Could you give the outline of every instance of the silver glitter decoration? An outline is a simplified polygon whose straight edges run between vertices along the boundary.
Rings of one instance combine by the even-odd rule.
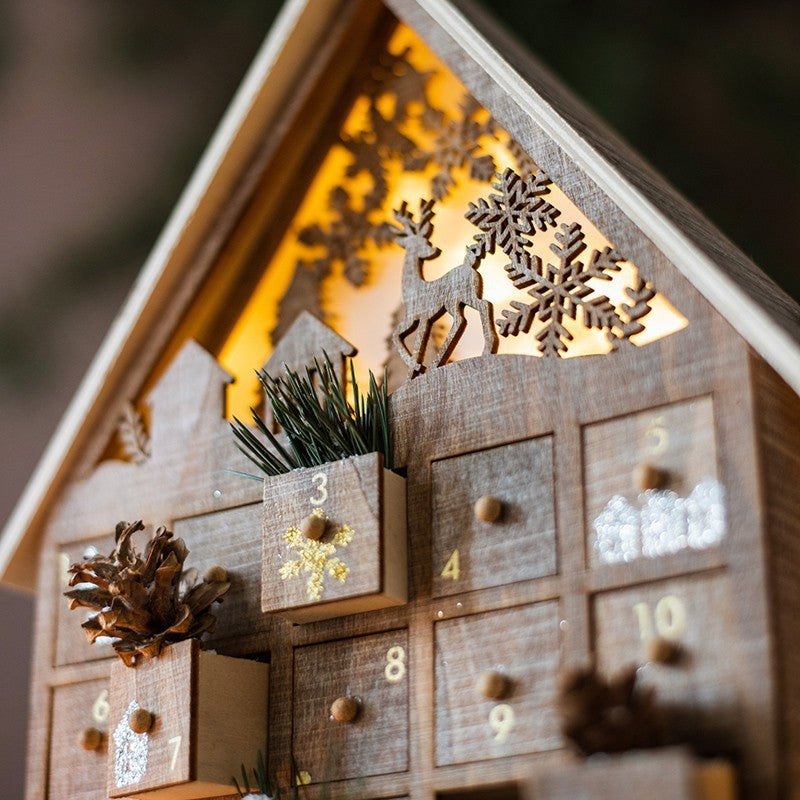
[[[694,489],[688,498],[682,498],[670,490],[649,490],[639,495],[640,511],[620,495],[613,496],[594,522],[595,535],[594,546],[602,563],[611,564],[631,562],[640,556],[652,558],[673,554],[686,549],[704,549],[715,546],[724,538],[726,531],[725,491],[717,480],[705,477]]]
[[[629,562],[635,560],[640,555],[639,540],[639,511],[632,506],[625,498],[615,494],[594,522],[596,535],[595,544],[601,560],[608,564]]]
[[[657,557],[672,554],[688,547],[686,531],[685,501],[673,492],[661,490],[649,490],[642,493],[639,498],[642,505],[641,520],[642,552],[645,557]]]
[[[137,734],[130,729],[129,722],[130,715],[140,706],[134,699],[130,704],[114,732],[113,737],[115,745],[115,779],[117,788],[139,783],[146,773],[148,749],[148,733]]]
[[[719,543],[724,537],[726,530],[726,517],[724,489],[718,481],[707,478],[699,483],[686,501],[688,537],[688,545],[695,549],[703,549],[711,547]]]

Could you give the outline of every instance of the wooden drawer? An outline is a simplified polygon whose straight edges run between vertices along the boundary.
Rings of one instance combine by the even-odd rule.
[[[559,607],[555,600],[536,604],[441,621],[435,624],[435,717],[437,766],[556,749],[562,745],[554,703],[560,658]],[[490,670],[507,677],[509,684],[507,694],[499,699],[487,699],[478,688],[479,681]]]
[[[433,595],[443,596],[555,574],[556,568],[555,526],[553,475],[553,436],[543,437],[434,461],[431,466],[433,556]],[[477,519],[475,511],[475,502],[486,495],[502,502],[500,516],[494,523]]]
[[[50,741],[48,800],[106,800],[107,729],[109,709],[107,678],[56,687],[52,690],[52,725]],[[80,744],[81,733],[88,728],[94,728],[104,733],[104,739],[97,750],[86,751]]]
[[[688,549],[705,549],[719,543],[725,534],[725,510],[724,491],[718,479],[712,398],[705,397],[657,408],[586,426],[583,431],[587,549],[591,565],[628,562],[644,557],[657,557]],[[648,469],[660,487],[648,491],[641,488],[654,480],[642,480],[634,473]]]
[[[603,673],[610,674],[629,664],[642,663],[639,675],[642,686],[655,686],[658,702],[671,708],[667,726],[679,741],[692,741],[711,751],[718,747],[727,747],[734,743],[733,731],[741,724],[739,697],[743,696],[743,676],[735,625],[731,610],[731,587],[724,572],[665,580],[602,593],[593,598],[593,625],[598,666]],[[679,649],[675,663],[647,662],[648,641],[657,636],[676,643]]]
[[[262,545],[261,539],[262,503],[256,503],[174,521],[173,528],[175,538],[182,538],[190,551],[186,564],[197,569],[201,577],[210,566],[221,565],[227,572],[231,585],[222,603],[214,604],[212,611],[217,620],[215,632],[218,636],[228,638],[252,632],[263,624],[258,587],[260,582]]]
[[[539,768],[534,772],[522,800],[594,800],[598,798],[612,798],[616,800],[734,800],[737,796],[735,774],[731,764],[722,760],[701,761],[683,748],[660,748],[653,751],[640,751],[563,764],[556,768]]]
[[[407,599],[407,559],[405,479],[383,468],[383,458],[377,452],[267,478],[264,483],[263,540],[261,607],[265,613],[276,612],[296,622],[319,620],[403,604]],[[311,538],[302,534],[303,522],[308,519],[319,522],[321,533]]]
[[[68,567],[82,558],[99,553],[107,555],[114,549],[114,533],[105,536],[61,545],[55,554],[59,567],[58,573],[59,587],[56,599],[56,616],[57,620],[55,650],[55,666],[107,658],[114,655],[110,638],[101,636],[93,645],[89,643],[81,626],[93,612],[85,608],[69,609],[69,600],[62,595],[68,588]]]
[[[197,640],[188,640],[166,647],[159,657],[131,669],[118,660],[112,664],[110,687],[109,746],[107,788],[109,797],[179,798],[183,800],[216,797],[234,793],[231,776],[240,763],[255,764],[259,749],[264,753],[267,736],[268,665],[200,650]],[[150,730],[134,733],[128,722],[135,709],[143,709],[153,715]]]
[[[310,783],[317,783],[406,771],[408,767],[408,684],[410,667],[407,630],[397,630],[344,640],[297,647],[294,652],[293,751],[297,764],[310,774]],[[339,697],[357,698],[360,712],[352,722],[336,722],[331,715],[330,706]]]

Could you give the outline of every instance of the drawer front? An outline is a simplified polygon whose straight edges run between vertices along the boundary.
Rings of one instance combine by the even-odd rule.
[[[98,679],[53,688],[52,726],[50,744],[48,800],[106,800],[106,772],[109,704],[108,699],[108,679]],[[105,734],[105,740],[97,750],[88,751],[82,748],[79,742],[82,732],[89,728],[95,728]]]
[[[186,564],[197,569],[201,577],[210,566],[221,565],[228,573],[231,585],[222,602],[213,605],[212,610],[217,619],[216,632],[226,638],[249,633],[262,627],[264,623],[258,590],[261,574],[262,503],[256,503],[190,518],[176,520],[172,527],[175,538],[183,538],[189,550]]]
[[[640,663],[639,678],[642,685],[655,687],[658,705],[671,707],[666,725],[678,740],[702,743],[704,747],[729,746],[731,733],[741,724],[739,697],[743,696],[742,675],[735,624],[731,612],[731,591],[727,575],[716,574],[671,579],[603,593],[593,598],[595,644],[598,666],[603,673],[610,674],[632,663]],[[655,636],[677,644],[677,655],[672,663],[648,662],[648,644]]]
[[[560,661],[559,608],[556,600],[437,622],[435,626],[435,684],[436,764],[442,765],[475,761],[491,758],[556,749],[562,745],[553,701],[556,695],[557,673]],[[487,672],[496,672],[508,679],[508,691],[499,699],[486,699],[477,686]]]
[[[553,440],[550,435],[436,461],[431,466],[433,557],[433,596],[443,596],[555,574],[556,568],[555,525],[553,474]],[[475,504],[480,498],[489,496],[500,500],[500,514],[496,521],[487,521],[476,517]]]
[[[58,574],[59,588],[56,599],[56,612],[57,624],[55,648],[55,666],[101,659],[114,655],[110,639],[101,636],[93,645],[89,643],[81,626],[93,612],[85,608],[69,609],[69,600],[62,595],[68,588],[68,567],[81,559],[99,553],[107,556],[114,548],[114,533],[107,536],[61,545],[55,553],[59,567]]]
[[[586,426],[583,431],[587,549],[591,565],[628,562],[641,558],[655,558],[687,549],[703,550],[716,545],[725,537],[725,492],[718,479],[712,398],[706,397],[673,404]]]
[[[293,751],[298,766],[310,774],[310,783],[322,783],[330,781],[406,771],[408,767],[408,684],[410,669],[407,630],[398,630],[350,639],[298,647],[294,652]],[[353,722],[337,722],[331,718],[330,706],[338,697],[349,697],[358,699],[359,711]]]

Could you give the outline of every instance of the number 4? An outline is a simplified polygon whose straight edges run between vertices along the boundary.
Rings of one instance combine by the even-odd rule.
[[[457,581],[460,576],[460,566],[459,551],[456,547],[452,553],[444,568],[440,574],[442,578],[448,578]]]

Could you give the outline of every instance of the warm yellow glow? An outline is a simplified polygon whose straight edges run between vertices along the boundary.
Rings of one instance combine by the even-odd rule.
[[[297,240],[300,229],[316,223],[325,228],[334,218],[329,208],[329,195],[334,186],[346,186],[355,210],[363,210],[363,197],[372,187],[372,180],[365,171],[354,177],[345,176],[353,157],[343,145],[335,142],[312,181],[295,217],[264,271],[262,278],[218,354],[220,363],[238,379],[228,392],[229,413],[247,417],[247,408],[258,398],[258,385],[252,371],[263,365],[274,347],[269,335],[278,318],[279,302],[291,283],[298,261],[312,261],[325,255],[324,245],[309,246]],[[359,381],[369,369],[380,373],[391,354],[390,338],[396,312],[401,303],[401,278],[404,251],[395,243],[382,248],[367,243],[358,253],[369,262],[366,282],[357,288],[345,278],[342,262],[337,260],[321,285],[320,301],[326,324],[358,348]],[[471,178],[466,168],[453,169],[455,184],[448,196],[435,204],[433,243],[443,251],[439,258],[425,264],[425,278],[434,279],[460,263],[477,229],[463,217],[469,203],[492,193],[488,183]],[[418,71],[432,74],[426,89],[432,104],[457,120],[466,90],[410,29],[400,24],[388,43],[389,52],[397,54],[409,47],[409,60]],[[372,213],[372,222],[393,221],[392,213],[405,199],[415,211],[420,197],[429,197],[431,181],[438,168],[432,163],[422,172],[405,171],[397,159],[386,161],[388,194],[381,208]],[[508,258],[501,251],[485,259],[480,268],[484,281],[484,297],[493,303],[495,319],[514,299],[524,301],[529,295],[511,285],[503,269]],[[645,320],[646,330],[631,339],[637,344],[644,344],[683,328],[688,322],[660,295],[651,302],[652,311]],[[581,224],[588,252],[610,245],[557,186],[551,185],[549,199],[562,213],[560,218]],[[587,331],[578,319],[565,325],[574,337],[568,356],[608,352],[610,346],[604,331]],[[636,276],[636,268],[626,261],[613,281],[596,281],[596,288],[616,305],[629,300],[623,292]],[[480,354],[484,345],[476,312],[467,309],[468,328],[452,359],[456,360]],[[354,137],[369,128],[367,96],[357,97],[341,128],[344,137]],[[483,152],[493,155],[498,171],[517,166],[502,130],[498,140],[486,135],[480,141]],[[536,323],[528,334],[500,338],[500,352],[537,355]],[[425,146],[432,146],[434,136],[413,117],[399,131]],[[533,250],[545,260],[549,257],[555,229],[536,234]],[[391,115],[397,98],[386,92],[375,103],[385,115]]]

